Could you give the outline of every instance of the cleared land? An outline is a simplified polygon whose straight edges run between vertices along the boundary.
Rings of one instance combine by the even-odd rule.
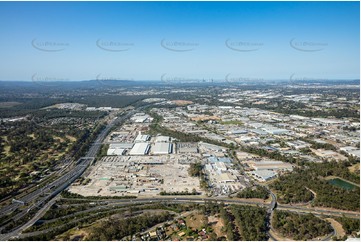
[[[200,192],[200,183],[198,178],[189,176],[188,171],[189,165],[185,164],[179,164],[177,159],[181,156],[175,155],[155,156],[107,156],[102,158],[92,169],[87,177],[90,181],[87,185],[73,184],[70,188],[70,192],[79,194],[85,196],[120,196],[124,195],[151,196],[157,195],[162,191],[170,193],[179,192],[192,192],[194,188],[198,192]]]

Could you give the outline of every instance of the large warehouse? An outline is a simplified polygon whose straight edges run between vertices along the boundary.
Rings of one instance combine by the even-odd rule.
[[[125,149],[117,148],[109,148],[107,151],[107,156],[119,156],[124,154],[125,153]]]
[[[177,145],[177,149],[178,153],[187,153],[185,154],[192,153],[198,153],[198,145],[197,143],[185,142],[178,142]]]
[[[150,138],[150,136],[148,135],[142,135],[140,132],[135,139],[134,141],[135,143],[140,142],[145,142],[149,140]]]
[[[173,147],[172,143],[155,143],[153,147],[152,145],[152,154],[159,155],[164,154],[168,154],[172,153],[172,149]]]
[[[144,155],[148,154],[150,147],[151,146],[147,143],[135,143],[135,144],[131,150],[130,150],[129,154],[132,155]]]

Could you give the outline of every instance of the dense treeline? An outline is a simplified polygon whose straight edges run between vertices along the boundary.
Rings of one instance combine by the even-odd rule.
[[[222,229],[226,232],[227,240],[230,241],[234,241],[239,240],[239,236],[240,237],[238,232],[235,228],[235,226],[233,222],[234,218],[232,214],[227,211],[222,205],[219,209],[220,213],[220,217],[223,221],[224,226]]]
[[[72,193],[66,190],[65,190],[60,194],[65,198],[77,198],[93,200],[111,199],[133,199],[137,197],[135,196],[83,196],[79,194]]]
[[[352,163],[346,162],[339,162],[331,161],[333,162],[313,163],[308,164],[309,169],[308,170],[318,174],[319,175],[324,177],[331,176],[337,176],[355,183],[358,184],[360,183],[360,176],[359,174],[350,172],[348,168],[351,164]]]
[[[268,240],[267,231],[266,219],[267,215],[266,209],[258,207],[246,206],[241,206],[231,205],[231,211],[235,219],[235,223],[240,235],[240,240],[247,241],[263,241]]]
[[[252,187],[248,187],[239,192],[237,195],[238,198],[258,198],[266,200],[269,196],[269,191],[265,187],[257,185],[258,186]]]
[[[194,163],[190,164],[188,171],[190,176],[197,177],[201,176],[203,168],[203,165],[201,163],[197,162],[198,163]]]
[[[70,118],[80,118],[84,119],[91,118],[101,118],[105,116],[106,116],[107,112],[103,111],[94,111],[76,110],[57,109],[53,108],[51,109],[42,109],[37,111],[32,114],[37,120],[45,120],[59,118],[65,118],[63,117]]]
[[[253,108],[258,108],[266,110],[269,110],[290,115],[299,115],[309,117],[322,117],[326,118],[328,117],[343,118],[347,117],[352,118],[359,118],[359,111],[353,107],[345,108],[338,108],[340,109],[332,108],[319,110],[315,110],[308,108],[305,104],[289,100],[279,99],[272,99],[269,103],[265,104],[254,104],[251,102],[245,102],[242,106]]]
[[[97,225],[93,227],[91,232],[89,236],[89,240],[104,241],[116,240],[120,240],[127,236],[131,236],[159,223],[172,219],[173,215],[167,212],[163,212],[160,214],[154,215],[146,214],[132,218],[122,220],[108,219]]]
[[[326,235],[334,231],[329,223],[317,217],[312,214],[303,215],[295,213],[284,211],[280,211],[278,210],[274,212],[272,222],[272,227],[276,230],[280,232],[283,236],[297,240],[308,240],[313,239],[317,237]]]
[[[357,235],[357,231],[358,233],[360,230],[360,219],[356,219],[345,217],[335,217],[335,221],[336,220],[341,223],[341,224],[347,235]]]
[[[310,201],[314,198],[313,193],[306,188],[307,184],[308,186],[309,177],[304,177],[304,174],[300,171],[296,169],[293,173],[281,176],[278,180],[274,181],[270,186],[270,188],[275,189],[279,195],[277,200],[282,203],[305,203]]]
[[[91,91],[89,94],[79,95],[79,93],[68,94],[61,97],[53,98],[49,98],[50,94],[46,93],[43,94],[42,97],[36,97],[22,98],[20,94],[12,98],[2,99],[2,101],[8,101],[17,102],[22,103],[10,108],[2,109],[2,112],[0,112],[0,118],[5,118],[17,116],[22,116],[36,112],[40,109],[46,107],[60,103],[79,103],[84,104],[89,106],[100,107],[107,107],[122,108],[135,103],[145,98],[154,97],[153,95],[136,95],[132,96],[128,95],[116,95],[106,94],[99,92],[99,90],[95,91]]]
[[[358,175],[350,172],[343,163],[329,162],[328,163],[310,164],[306,167],[301,168],[297,168],[291,173],[281,176],[270,185],[271,188],[277,191],[279,201],[283,203],[289,203],[308,202],[314,199],[311,203],[315,206],[321,206],[349,210],[359,210],[360,194],[359,189],[347,190],[333,185],[323,178],[330,175],[339,176],[343,178],[348,179],[354,182],[360,179]],[[311,190],[316,193],[315,198],[311,191]]]
[[[162,192],[158,193],[163,196],[173,195],[171,196],[178,195],[199,195],[199,194],[195,189],[191,192],[187,191],[173,192],[160,191]]]

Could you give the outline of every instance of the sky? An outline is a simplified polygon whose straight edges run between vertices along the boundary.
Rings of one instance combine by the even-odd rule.
[[[45,81],[55,81],[59,80],[72,81],[100,79],[143,80],[163,80],[170,81],[194,79],[274,80],[335,79],[360,79],[360,10],[359,2],[0,2],[0,80]]]

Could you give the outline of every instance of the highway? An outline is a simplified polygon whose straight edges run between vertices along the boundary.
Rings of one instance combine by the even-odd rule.
[[[141,108],[131,111],[120,117],[115,118],[109,122],[103,130],[99,134],[84,157],[80,158],[68,172],[65,172],[58,178],[54,181],[27,194],[17,199],[21,202],[14,202],[1,208],[0,213],[1,216],[12,215],[9,221],[19,221],[30,211],[34,209],[41,209],[54,197],[66,188],[78,178],[80,177],[87,168],[94,160],[100,148],[103,141],[111,128],[127,119]],[[9,232],[15,231],[19,231],[17,230],[23,226],[16,227],[18,228],[14,228]],[[6,225],[0,227],[1,232],[3,231]],[[0,239],[5,238],[3,234],[0,234]],[[39,217],[37,215],[33,218]]]

